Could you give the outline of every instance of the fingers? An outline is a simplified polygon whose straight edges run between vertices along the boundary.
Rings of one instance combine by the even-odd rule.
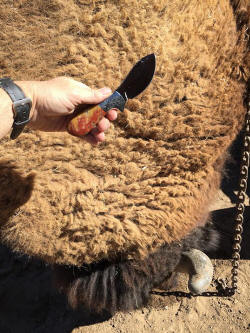
[[[98,123],[97,127],[100,132],[104,132],[104,131],[108,130],[109,126],[110,128],[110,123],[108,119],[106,118],[102,118],[100,122]]]
[[[101,132],[97,129],[99,128],[96,128],[94,129],[88,134],[83,138],[89,143],[93,145],[95,145],[105,140],[105,136],[104,132]]]
[[[91,144],[92,145],[97,145],[99,142],[97,138],[91,134],[90,133],[84,137],[84,140]]]
[[[112,110],[109,110],[107,114],[107,118],[111,121],[113,121],[117,119],[117,111],[114,109],[110,109]]]
[[[104,118],[98,123],[98,124],[96,128],[95,128],[85,137],[89,143],[96,144],[105,140],[105,136],[104,132],[107,131],[110,126],[110,123],[108,119]]]
[[[105,134],[104,132],[108,130],[110,126],[110,121],[112,121],[116,119],[117,118],[117,114],[116,110],[112,109],[110,110],[109,110],[107,114],[107,118],[103,118],[98,124],[97,127],[92,130],[89,134],[84,137],[85,140],[91,144],[95,145],[99,143],[99,142],[103,142],[105,139]]]

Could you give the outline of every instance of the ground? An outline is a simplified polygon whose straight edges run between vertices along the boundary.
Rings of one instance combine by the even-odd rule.
[[[90,314],[83,310],[75,311],[70,309],[63,295],[58,294],[53,287],[51,269],[42,263],[13,253],[3,245],[0,249],[0,295],[1,299],[0,308],[0,333],[7,333],[103,333],[128,333],[193,332],[233,333],[240,332],[250,332],[250,299],[249,284],[250,267],[249,263],[250,255],[248,240],[250,233],[249,223],[250,219],[250,212],[249,199],[247,205],[245,216],[243,245],[242,250],[242,259],[240,263],[238,289],[234,297],[184,297],[153,295],[149,305],[142,309],[127,313],[118,313],[112,318],[107,316],[100,318]],[[232,151],[233,156],[236,162],[228,165],[227,170],[227,175],[211,207],[213,214],[214,223],[224,230],[224,236],[227,240],[229,235],[232,231],[232,224],[234,213],[235,191],[237,184],[237,179],[239,163],[239,147],[237,142]],[[219,277],[226,282],[230,282],[231,263],[229,259],[230,255],[230,247],[223,241],[223,245],[213,260],[215,270],[213,283],[210,290],[214,291]],[[181,291],[187,291],[186,285],[187,277],[182,274],[177,289]]]

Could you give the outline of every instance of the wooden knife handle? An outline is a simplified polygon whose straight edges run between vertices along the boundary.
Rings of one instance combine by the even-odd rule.
[[[69,121],[68,126],[68,132],[72,135],[77,136],[79,137],[84,136],[90,132],[93,128],[95,128],[98,123],[104,116],[106,112],[99,106],[101,105],[97,105],[93,106],[89,107],[91,108],[85,110]]]
[[[90,132],[94,128],[95,128],[98,123],[105,115],[110,109],[115,108],[123,112],[126,101],[116,90],[112,95],[98,105],[92,106],[84,110],[83,112],[79,113],[73,118],[69,122],[67,128],[68,132],[72,135],[80,137],[84,136]]]

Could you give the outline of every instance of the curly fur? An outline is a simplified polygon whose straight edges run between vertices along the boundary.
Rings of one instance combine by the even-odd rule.
[[[142,307],[147,304],[152,288],[157,287],[173,273],[180,260],[182,252],[194,248],[204,251],[210,251],[216,249],[218,242],[218,235],[211,225],[208,224],[204,227],[198,228],[182,241],[169,245],[164,245],[155,252],[150,254],[145,260],[136,260],[111,262],[105,261],[89,265],[84,265],[82,268],[59,266],[54,267],[56,286],[67,294],[70,305],[74,308],[82,306],[93,312],[100,312],[107,311],[112,314],[117,311],[127,311]]]
[[[52,263],[79,266],[107,260],[141,260],[167,244],[175,243],[186,237],[199,225],[204,225],[207,219],[209,205],[220,185],[221,172],[227,149],[241,128],[245,111],[242,100],[249,69],[247,58],[246,20],[237,13],[244,7],[244,0],[237,3],[234,11],[229,0],[141,0],[105,1],[85,0],[18,0],[13,2],[2,0],[0,8],[1,27],[0,50],[0,74],[15,79],[46,79],[59,75],[69,75],[93,87],[108,85],[115,89],[138,59],[155,51],[157,58],[157,67],[153,81],[143,93],[126,105],[126,109],[109,131],[105,143],[95,149],[64,133],[47,134],[28,130],[12,143],[6,137],[0,144],[0,155],[17,167],[16,171],[23,180],[30,171],[36,171],[34,186],[29,199],[15,215],[16,204],[11,205],[13,196],[23,193],[21,183],[19,188],[14,187],[15,177],[9,177],[0,192],[0,198],[9,196],[9,206],[0,206],[0,238],[13,249]],[[104,282],[115,271],[114,266],[105,276]],[[100,276],[96,273],[95,278],[98,283]],[[124,281],[124,273],[119,273]]]
[[[8,163],[0,164],[1,189],[0,194],[0,238],[16,251],[38,257],[54,265],[57,286],[66,293],[72,307],[82,306],[96,312],[108,311],[113,313],[119,310],[126,311],[146,305],[152,289],[171,276],[179,263],[183,251],[193,248],[209,251],[216,247],[218,236],[209,223],[205,226],[208,216],[208,206],[220,184],[221,175],[228,148],[242,126],[245,111],[242,100],[249,74],[249,6],[247,0],[173,0],[126,0],[122,1],[68,0],[17,0],[10,5],[10,0],[2,0],[0,10],[2,26],[0,44],[0,76],[11,76],[14,80],[45,79],[59,75],[69,75],[91,86],[98,87],[106,85],[116,88],[135,62],[146,54],[155,52],[157,56],[157,67],[154,79],[145,92],[127,104],[127,108],[109,132],[105,143],[96,149],[82,143],[66,134],[50,134],[28,131],[13,143],[5,138],[0,144],[0,153]],[[25,174],[36,169],[35,182],[34,176]]]

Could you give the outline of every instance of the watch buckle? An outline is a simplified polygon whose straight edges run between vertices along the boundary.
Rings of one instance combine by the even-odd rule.
[[[16,108],[23,105],[28,104],[29,104],[31,108],[32,104],[32,102],[30,98],[23,98],[23,99],[15,101],[14,103],[13,101],[13,110],[15,114],[15,118],[17,113],[16,111]]]

